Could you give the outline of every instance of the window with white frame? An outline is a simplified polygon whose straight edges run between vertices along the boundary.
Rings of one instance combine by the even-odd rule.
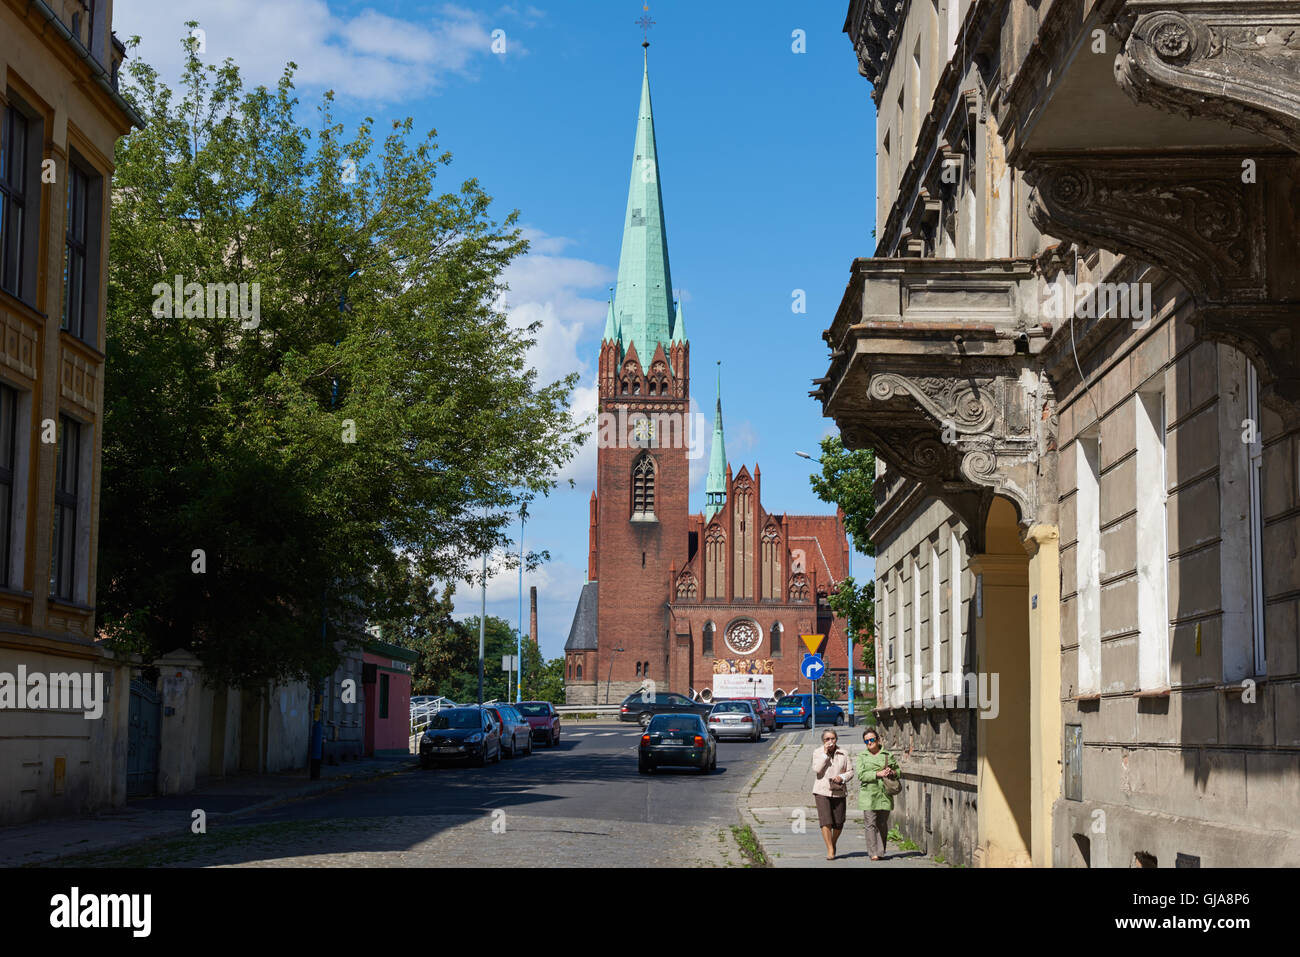
[[[1262,565],[1262,502],[1261,498],[1262,454],[1262,437],[1260,424],[1258,378],[1254,365],[1247,361],[1247,419],[1256,424],[1253,442],[1248,444],[1250,520],[1249,524],[1253,662],[1255,676],[1267,675],[1264,621],[1264,595]]]
[[[1166,508],[1166,434],[1164,390],[1138,392],[1134,401],[1136,416],[1137,475],[1136,518],[1139,641],[1138,646],[1138,689],[1145,691],[1156,691],[1169,688],[1170,672],[1168,641],[1169,627],[1168,604],[1168,558]]]
[[[962,689],[965,649],[964,645],[963,620],[962,563],[960,542],[956,529],[949,529],[949,598],[950,689],[952,694],[960,696]]]
[[[1094,428],[1077,437],[1075,451],[1076,488],[1075,499],[1076,533],[1075,550],[1075,609],[1078,667],[1078,695],[1098,694],[1101,689],[1100,631],[1101,560],[1100,538],[1100,443],[1098,430]]]
[[[915,555],[908,555],[908,570],[911,586],[910,619],[912,659],[910,672],[911,678],[910,702],[920,702],[922,695],[922,656],[920,618],[921,606],[920,568]]]
[[[889,694],[889,680],[892,669],[892,644],[889,631],[889,600],[887,578],[883,577],[876,580],[876,612],[878,621],[876,633],[879,637],[877,656],[877,677],[878,683],[877,692],[881,705],[885,707],[891,706],[892,700]]]
[[[929,543],[930,590],[929,631],[931,646],[931,666],[928,684],[928,691],[931,698],[943,695],[941,663],[942,630],[941,625],[941,569],[937,538]]]

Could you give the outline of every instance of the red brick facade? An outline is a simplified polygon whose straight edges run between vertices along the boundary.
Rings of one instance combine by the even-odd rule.
[[[569,700],[613,704],[651,678],[658,690],[688,694],[712,691],[715,664],[747,671],[754,661],[771,662],[772,691],[809,690],[797,669],[804,649],[800,634],[827,633],[823,651],[832,674],[847,670],[847,640],[843,622],[832,617],[824,597],[848,574],[848,544],[841,515],[794,516],[769,513],[761,503],[761,472],[743,467],[734,478],[728,466],[726,503],[707,524],[702,513],[689,514],[689,463],[686,437],[666,434],[665,424],[686,422],[689,412],[688,344],[675,342],[667,355],[659,345],[647,376],[632,348],[619,366],[615,343],[603,342],[599,367],[600,413],[613,413],[618,425],[602,429],[598,451],[597,488],[591,501],[588,578],[598,584],[597,649],[567,651],[569,684],[596,683]],[[637,443],[637,418],[671,413],[673,420],[659,420],[648,442]],[[707,647],[706,625],[713,625],[712,648]],[[653,470],[652,482],[646,483],[647,459]],[[780,632],[774,649],[773,628]]]

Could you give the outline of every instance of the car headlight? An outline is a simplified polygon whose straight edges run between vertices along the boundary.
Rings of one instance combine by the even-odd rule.
[[[478,743],[482,741],[484,737],[483,733],[478,732],[471,735],[466,739],[468,743]]]

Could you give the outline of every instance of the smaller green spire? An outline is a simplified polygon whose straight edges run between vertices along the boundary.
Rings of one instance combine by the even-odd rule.
[[[688,340],[685,333],[683,313],[680,298],[676,303],[676,308],[671,343],[684,343]]]
[[[613,299],[611,295],[608,306],[606,322],[603,337],[603,341],[618,341],[618,334],[616,326],[613,305]]]
[[[717,395],[714,431],[709,469],[706,484],[706,505],[704,515],[707,523],[725,506],[727,489],[726,480],[727,463],[723,433],[720,381],[720,360],[718,366]]]

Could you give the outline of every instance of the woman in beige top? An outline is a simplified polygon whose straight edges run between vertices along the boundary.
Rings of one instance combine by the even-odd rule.
[[[838,748],[836,731],[828,729],[822,734],[822,747],[815,751],[812,762],[815,779],[813,789],[821,831],[827,848],[827,860],[835,860],[836,845],[845,821],[847,790],[847,782],[855,776],[848,752]]]

